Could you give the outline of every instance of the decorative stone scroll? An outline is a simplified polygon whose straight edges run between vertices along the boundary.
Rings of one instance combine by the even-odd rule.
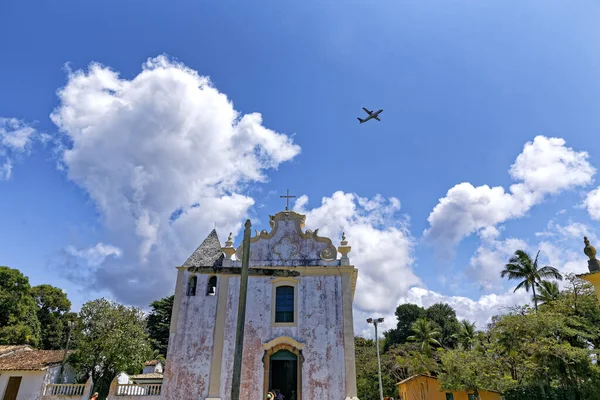
[[[271,233],[264,230],[260,232],[256,231],[256,235],[250,239],[250,265],[273,266],[335,266],[340,265],[337,255],[337,250],[330,239],[318,236],[318,229],[313,231],[309,230],[303,231],[305,224],[305,216],[291,211],[284,211],[270,217]],[[238,246],[235,253],[237,260],[241,260],[242,246]]]

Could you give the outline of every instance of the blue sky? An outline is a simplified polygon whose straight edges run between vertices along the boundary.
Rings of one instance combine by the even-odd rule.
[[[278,196],[287,190],[305,197],[295,207],[308,214],[307,225],[326,225],[335,242],[341,228],[347,231],[361,276],[355,312],[391,315],[398,301],[448,301],[461,310],[459,315],[482,322],[506,305],[527,300],[526,294],[508,295],[513,284],[496,280],[498,265],[521,244],[567,272],[586,269],[581,232],[595,238],[594,218],[600,218],[600,201],[593,175],[600,164],[596,143],[600,126],[599,28],[600,6],[595,2],[530,1],[526,2],[408,1],[306,1],[302,2],[108,1],[99,2],[6,0],[0,3],[0,114],[5,138],[30,126],[34,131],[25,142],[0,143],[0,162],[10,160],[12,171],[0,181],[0,264],[20,269],[36,284],[47,282],[66,289],[75,306],[101,295],[139,306],[169,293],[174,275],[169,268],[181,263],[216,223],[222,241],[249,216],[259,230],[285,204]],[[227,96],[240,116],[258,112],[263,119],[248,124],[269,129],[263,134],[234,133],[226,156],[207,157],[202,144],[183,155],[170,137],[179,129],[217,142],[229,112],[217,96],[192,93],[192,80],[175,91],[158,71],[135,90],[144,63],[163,54],[159,69],[209,77],[215,89]],[[510,185],[523,181],[529,195],[496,201],[479,186],[502,187],[508,194]],[[133,114],[104,109],[99,98],[109,92],[125,96]],[[100,62],[100,75],[112,70],[120,76],[106,79],[117,86],[99,92],[88,65]],[[381,121],[358,125],[361,108],[384,109]],[[513,178],[508,171],[529,142],[532,155],[522,158],[520,178]],[[454,209],[440,209],[434,227],[428,219],[441,198],[448,198]],[[165,219],[178,205],[185,211],[178,227]],[[452,219],[475,221],[453,240],[448,238],[459,224]],[[448,196],[448,190],[466,181],[472,185],[459,196]],[[240,162],[234,151],[249,143],[256,147],[240,151],[249,157]],[[127,175],[138,165],[147,175]],[[145,188],[144,178],[160,180]],[[231,203],[210,201],[226,195]],[[473,194],[479,201],[459,202]],[[71,87],[63,98],[58,90]],[[133,190],[136,182],[146,189]]]

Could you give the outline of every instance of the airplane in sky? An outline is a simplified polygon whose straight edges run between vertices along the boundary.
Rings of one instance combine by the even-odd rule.
[[[381,121],[380,120],[378,116],[382,111],[383,113],[383,109],[381,109],[375,112],[369,110],[363,107],[363,109],[368,115],[368,117],[364,119],[358,118],[361,124],[371,119],[376,119],[377,121]]]

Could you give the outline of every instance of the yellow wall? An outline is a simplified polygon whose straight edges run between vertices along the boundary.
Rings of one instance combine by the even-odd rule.
[[[401,394],[403,400],[446,400],[446,391],[440,391],[437,379],[424,376],[418,376],[406,382],[397,385],[399,393]],[[501,396],[499,393],[480,390],[479,393],[482,400],[501,400]],[[467,392],[452,392],[454,396],[454,400],[468,400],[468,396]]]

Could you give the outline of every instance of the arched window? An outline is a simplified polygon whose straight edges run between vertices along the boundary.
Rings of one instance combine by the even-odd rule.
[[[294,322],[294,286],[280,286],[276,288],[276,304],[275,321],[276,323],[283,322],[287,323]]]
[[[187,292],[187,296],[195,296],[196,294],[197,280],[197,276],[195,275],[191,277],[190,278],[188,282]]]
[[[216,294],[217,278],[216,276],[213,276],[209,278],[207,287],[207,291],[206,295],[214,296]]]

